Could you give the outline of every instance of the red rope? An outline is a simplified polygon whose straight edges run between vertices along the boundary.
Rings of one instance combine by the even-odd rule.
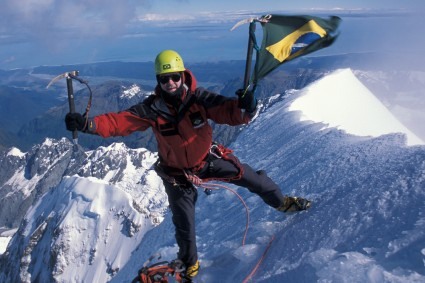
[[[255,274],[263,261],[275,237],[274,235],[273,235],[266,248],[262,255],[262,256],[257,263],[254,268],[248,276],[244,279],[242,283],[246,283],[250,281]]]
[[[213,183],[209,183],[207,184],[203,183],[199,186],[206,189],[213,189],[222,188],[227,190],[231,192],[238,197],[241,202],[244,206],[246,211],[246,225],[244,235],[243,234],[242,247],[243,245],[244,247],[247,235],[247,234],[249,227],[250,218],[249,213],[249,209],[242,197],[234,190],[224,185]]]
[[[246,240],[247,234],[249,227],[250,218],[249,213],[249,209],[242,197],[234,190],[224,185],[212,183],[205,184],[202,181],[197,185],[205,189],[215,189],[222,188],[227,190],[231,192],[236,195],[244,206],[246,211],[246,225],[244,234],[242,242],[242,246],[244,246]],[[262,255],[255,266],[250,273],[244,280],[242,283],[246,283],[250,281],[257,271],[265,258],[267,253],[270,248],[275,236],[273,235]]]

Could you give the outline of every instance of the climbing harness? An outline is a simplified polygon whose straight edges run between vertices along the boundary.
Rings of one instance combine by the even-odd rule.
[[[232,181],[241,179],[244,172],[243,168],[238,159],[234,155],[230,154],[234,151],[228,148],[227,148],[220,144],[214,142],[211,146],[208,154],[204,161],[203,160],[200,164],[193,168],[182,170],[187,180],[196,186],[199,186],[205,182],[214,181],[230,182]],[[215,159],[222,159],[230,162],[238,169],[238,173],[234,176],[228,177],[219,177],[199,178],[198,174],[205,166],[209,164],[208,160],[211,156]]]

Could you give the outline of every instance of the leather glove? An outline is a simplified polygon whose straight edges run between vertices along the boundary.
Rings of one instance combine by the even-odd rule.
[[[246,93],[244,89],[239,89],[236,92],[237,97],[238,95],[238,107],[242,109],[245,109],[247,112],[252,113],[256,110],[257,103],[257,99],[255,97],[253,92],[248,90]],[[244,94],[245,92],[245,96]]]
[[[79,113],[68,113],[65,117],[65,119],[66,129],[70,131],[78,130],[79,131],[84,131],[85,129],[86,124],[86,120],[84,116]]]

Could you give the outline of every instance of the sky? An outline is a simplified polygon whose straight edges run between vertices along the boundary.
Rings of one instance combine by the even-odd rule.
[[[242,188],[231,186],[241,196],[248,208],[249,220],[246,241],[242,243],[246,225],[246,210],[236,196],[228,190],[218,189],[207,197],[200,188],[196,210],[197,249],[202,266],[196,282],[244,282],[264,253],[264,258],[251,282],[363,282],[425,282],[425,236],[424,145],[405,146],[405,139],[394,132],[409,132],[393,122],[394,116],[366,89],[349,69],[336,71],[300,90],[275,96],[263,104],[259,115],[245,128],[230,147],[240,159],[258,169],[263,169],[280,187],[284,194],[306,197],[313,201],[311,209],[300,213],[283,214],[267,206],[255,195]],[[31,281],[52,282],[52,277],[59,282],[130,282],[142,265],[151,255],[159,253],[163,260],[174,260],[177,252],[171,215],[167,208],[166,196],[160,179],[150,168],[156,159],[156,155],[143,149],[130,149],[120,142],[90,152],[83,165],[77,168],[83,177],[77,175],[65,176],[59,184],[41,197],[27,212],[26,219],[12,241],[5,268],[0,270],[0,277],[4,282]],[[55,148],[66,141],[45,140],[39,151],[40,162],[19,168],[7,182],[29,190],[40,189],[45,180],[59,176],[56,165],[70,157],[65,153],[44,158],[43,153],[56,152]],[[27,166],[40,166],[45,170],[29,179],[24,177]],[[345,111],[347,102],[354,109],[346,115],[352,119],[343,119],[338,111]],[[2,278],[2,270],[21,277],[21,281],[12,277]],[[8,154],[32,160],[15,149]],[[344,99],[335,99],[336,93],[341,94]],[[321,102],[328,107],[313,107]],[[126,160],[126,162],[107,162],[112,160]]]
[[[44,65],[58,65],[117,60],[126,61],[153,61],[156,54],[164,49],[177,49],[187,58],[192,61],[231,59],[244,59],[245,47],[247,40],[247,30],[243,26],[232,32],[228,31],[236,22],[246,18],[274,12],[310,14],[321,13],[325,15],[340,14],[345,15],[371,13],[384,14],[390,12],[416,13],[424,11],[425,3],[420,0],[398,1],[320,1],[319,5],[317,1],[252,1],[225,1],[165,0],[161,1],[145,0],[127,0],[123,1],[105,0],[82,0],[66,1],[44,0],[2,0],[2,8],[0,12],[0,69],[6,69]],[[416,37],[415,41],[421,40]]]

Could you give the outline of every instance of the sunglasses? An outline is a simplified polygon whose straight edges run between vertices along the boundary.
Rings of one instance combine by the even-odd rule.
[[[170,78],[173,82],[177,82],[180,81],[181,77],[181,75],[179,74],[173,74],[169,75],[162,75],[158,77],[158,79],[161,84],[165,84],[169,82]]]

